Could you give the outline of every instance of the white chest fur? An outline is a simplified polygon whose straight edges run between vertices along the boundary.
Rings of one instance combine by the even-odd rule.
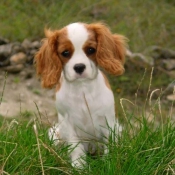
[[[62,139],[69,139],[66,137],[79,138],[85,137],[91,138],[95,137],[99,139],[106,134],[102,131],[108,128],[107,124],[109,127],[113,127],[115,122],[114,101],[113,94],[111,90],[105,85],[104,78],[101,72],[99,71],[96,79],[93,80],[81,81],[75,83],[73,82],[68,82],[65,80],[62,82],[61,89],[57,92],[56,97],[56,106],[58,110],[58,114],[60,126],[60,132]],[[62,129],[65,132],[61,132]]]

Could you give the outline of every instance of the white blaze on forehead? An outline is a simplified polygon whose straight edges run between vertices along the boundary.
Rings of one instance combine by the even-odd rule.
[[[87,41],[88,37],[88,32],[84,25],[80,23],[74,23],[67,26],[68,37],[72,43],[75,48],[76,50],[76,48],[80,48],[81,47],[82,49],[83,44]]]

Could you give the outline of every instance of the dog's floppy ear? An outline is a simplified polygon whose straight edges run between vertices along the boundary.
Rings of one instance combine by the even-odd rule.
[[[90,24],[89,27],[95,32],[97,41],[98,45],[97,43],[96,60],[97,64],[101,67],[106,71],[111,74],[115,75],[119,75],[123,74],[124,70],[124,65],[123,67],[126,49],[126,45],[125,43],[126,39],[124,36],[116,34],[112,34],[108,28],[103,24],[99,23],[95,24]]]
[[[43,87],[47,88],[51,88],[55,85],[59,83],[59,81],[61,74],[62,68],[62,64],[60,59],[57,53],[58,43],[59,31],[57,31],[53,32],[49,30],[45,30],[45,34],[47,38],[43,40],[43,43],[41,47],[37,53],[35,57],[35,62],[37,74],[41,77],[42,85]]]

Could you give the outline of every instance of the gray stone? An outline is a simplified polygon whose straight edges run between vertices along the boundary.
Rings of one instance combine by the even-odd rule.
[[[154,65],[154,61],[152,57],[146,56],[140,53],[133,53],[130,58],[131,61],[137,65],[140,65],[142,67],[149,66],[153,66]]]
[[[147,48],[146,48],[143,53],[143,54],[153,57],[155,59],[160,58],[160,56],[162,52],[162,48],[158,46],[151,46]]]
[[[163,93],[162,91],[163,95],[168,95],[173,93],[175,85],[175,82],[174,81],[169,84],[167,86],[163,91]],[[171,71],[170,70],[170,72],[171,72]],[[174,71],[174,73],[175,73],[175,72]]]
[[[172,71],[168,71],[168,73],[171,77],[175,78],[175,70],[170,70]]]
[[[27,58],[25,53],[21,52],[17,53],[13,55],[10,57],[10,61],[11,65],[22,64],[24,64],[26,62]]]
[[[3,61],[1,59],[5,60],[3,59],[6,58],[9,56],[10,56],[10,55],[12,51],[12,44],[4,44],[6,45],[1,45],[0,48],[0,61]]]
[[[33,49],[30,51],[30,55],[34,56],[38,50],[37,49]]]
[[[175,60],[175,51],[174,50],[166,49],[162,49],[162,57],[167,59],[172,58],[174,58]]]
[[[143,67],[148,66],[154,66],[154,59],[152,57],[139,53],[133,53],[129,50],[127,48],[126,53],[126,59],[127,59],[136,65]],[[126,63],[127,65],[127,60]]]
[[[164,59],[175,58],[175,51],[168,49],[163,48],[158,46],[151,46],[146,49],[145,50],[143,53],[146,55],[153,57],[155,59]]]
[[[0,45],[8,44],[9,42],[7,39],[0,37]]]
[[[175,94],[169,94],[171,95],[167,95],[167,100],[171,101],[175,101]]]
[[[126,57],[127,57],[131,58],[133,54],[130,50],[127,49],[126,52]]]
[[[18,64],[16,65],[12,65],[5,67],[4,67],[1,69],[10,73],[19,73],[22,69],[23,71],[24,65],[22,64]]]
[[[167,59],[169,60],[165,59],[167,60],[162,60],[162,61],[164,64],[165,69],[167,70],[171,70],[175,69],[175,59]]]
[[[31,41],[30,41],[27,39],[26,39],[22,42],[21,46],[25,49],[27,50],[31,48]]]
[[[40,48],[41,45],[39,41],[35,41],[31,43],[31,48],[36,49]]]
[[[30,51],[27,55],[27,63],[32,64],[33,64],[33,60],[35,55],[38,50],[37,49],[34,49],[30,50]]]
[[[1,56],[0,67],[8,66],[10,63],[10,62],[9,58],[4,57],[4,58],[3,60]]]
[[[20,52],[25,52],[25,50],[19,42],[14,42],[16,43],[12,43],[12,54],[14,54]]]

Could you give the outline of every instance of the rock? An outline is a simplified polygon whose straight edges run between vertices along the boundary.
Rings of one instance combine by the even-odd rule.
[[[137,53],[133,53],[129,50],[127,48],[126,53],[126,57],[127,61],[126,62],[126,67],[128,64],[129,68],[131,65],[129,65],[133,63],[134,66],[145,67],[150,67],[154,66],[154,59],[152,57],[144,55],[145,54]]]
[[[14,54],[20,52],[25,52],[25,50],[21,45],[19,42],[14,42],[16,43],[12,43],[12,54]]]
[[[138,65],[142,67],[149,66],[153,66],[154,64],[154,59],[152,57],[144,55],[140,53],[133,53],[129,50],[127,48],[126,53],[126,58],[130,61],[136,65]]]
[[[33,61],[34,57],[33,55],[28,55],[27,58],[27,64],[32,65],[33,65]]]
[[[31,42],[27,39],[26,39],[22,42],[21,46],[26,50],[30,49],[31,47]]]
[[[12,51],[12,44],[7,44],[3,45],[0,45],[0,62],[9,56],[10,56],[10,55]]]
[[[167,86],[163,91],[162,94],[165,95],[172,94],[174,90],[175,86],[175,82],[174,81],[169,84]]]
[[[33,49],[37,49],[41,47],[41,45],[39,41],[35,41],[31,43],[31,48]]]
[[[152,57],[146,56],[140,53],[132,53],[134,54],[130,55],[130,61],[136,64],[136,65],[140,65],[142,67],[149,66],[153,66],[154,65],[154,61]]]
[[[27,58],[25,53],[21,52],[17,53],[13,55],[10,57],[10,61],[11,65],[22,64],[24,64],[26,62]]]
[[[37,49],[33,49],[30,51],[30,55],[34,56],[38,50]]]
[[[174,101],[175,99],[175,94],[172,94],[167,96],[167,100],[172,101]]]
[[[6,44],[4,45],[0,45],[0,67],[6,66],[9,65],[10,61],[9,62],[9,57],[12,51],[12,44]]]
[[[175,70],[170,70],[172,71],[168,71],[169,75],[174,78],[175,78]]]
[[[131,58],[133,54],[130,50],[127,49],[126,52],[126,57],[130,57]]]
[[[19,73],[22,69],[23,71],[24,65],[22,64],[19,64],[15,65],[11,65],[3,68],[1,69],[10,73]]]
[[[155,59],[160,58],[160,56],[162,52],[162,48],[158,46],[151,46],[147,48],[146,48],[143,53],[143,54],[148,55],[154,58]]]
[[[41,45],[39,41],[34,41],[32,42],[27,39],[26,39],[22,42],[21,46],[27,50],[34,49],[38,49]]]
[[[146,55],[153,57],[155,59],[164,59],[175,58],[175,51],[168,49],[163,48],[158,46],[150,46],[152,47],[148,47],[143,53]]]
[[[162,53],[161,58],[169,59],[170,58],[175,58],[175,51],[168,49],[162,49]]]
[[[1,37],[0,38],[0,45],[8,44],[10,42],[8,40]]]
[[[0,60],[0,67],[2,67],[6,66],[10,64],[10,61],[8,57],[1,57]]]
[[[175,69],[175,59],[169,59],[167,60],[162,60],[162,61],[164,64],[165,69],[167,70],[171,70]]]
[[[36,49],[32,49],[29,53],[27,58],[27,62],[30,64],[33,64],[33,61],[34,57],[38,50]]]

